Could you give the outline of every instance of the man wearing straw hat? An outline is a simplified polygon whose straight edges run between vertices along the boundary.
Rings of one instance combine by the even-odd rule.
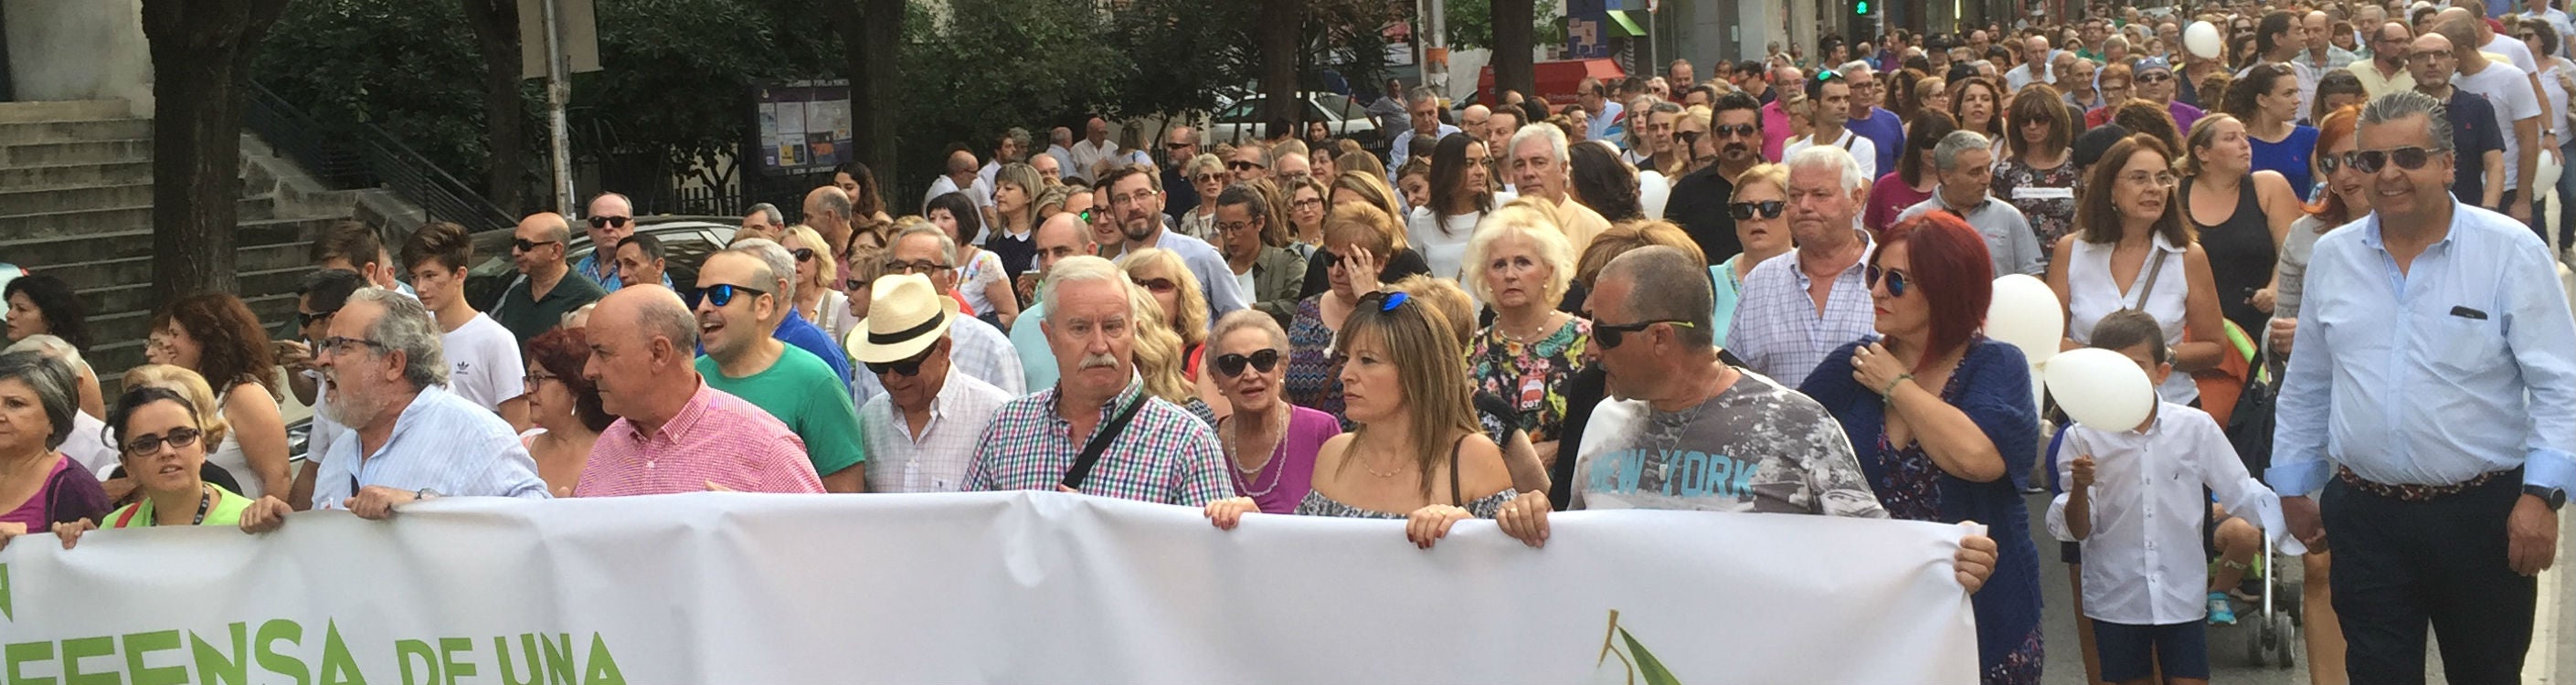
[[[848,353],[883,385],[885,392],[869,400],[858,412],[868,454],[867,479],[873,492],[953,492],[961,489],[982,433],[1011,395],[992,384],[958,371],[951,361],[951,325],[959,319],[959,305],[921,274],[881,276],[872,287],[869,315],[846,342]]]

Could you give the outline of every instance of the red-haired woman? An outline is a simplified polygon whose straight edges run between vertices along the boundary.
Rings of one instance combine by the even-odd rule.
[[[527,375],[524,381],[529,417],[535,426],[520,437],[537,463],[539,474],[556,497],[570,497],[595,442],[616,417],[605,412],[597,386],[582,374],[591,354],[583,328],[557,328],[530,340],[526,345]]]
[[[1980,234],[1957,217],[1935,212],[1901,222],[1883,232],[1867,263],[1879,334],[1841,346],[1800,386],[1839,420],[1877,497],[1893,518],[1954,523],[1973,520],[1990,526],[1999,549],[1994,574],[1972,600],[1978,634],[1981,680],[1987,684],[2038,683],[2041,669],[2040,595],[2036,549],[2029,535],[2026,507],[2010,474],[2030,473],[2037,450],[2037,416],[2027,361],[2017,347],[1983,337],[1981,330],[1992,293],[1990,257]]]
[[[285,498],[291,489],[289,446],[276,391],[277,368],[269,336],[242,299],[223,293],[203,293],[178,299],[158,311],[150,321],[146,350],[147,360],[197,371],[215,391],[215,409],[233,429],[219,445],[211,446],[205,460],[225,469],[241,487],[239,494],[254,501],[269,493]]]

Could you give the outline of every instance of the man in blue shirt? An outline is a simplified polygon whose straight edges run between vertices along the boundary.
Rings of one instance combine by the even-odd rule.
[[[2290,530],[2312,546],[2332,533],[2334,602],[2348,645],[2347,662],[2353,682],[2421,682],[2426,625],[2436,629],[2447,675],[2456,682],[2517,682],[2532,633],[2536,578],[2556,554],[2558,513],[2576,468],[2576,326],[2547,248],[2517,220],[2460,203],[2445,189],[2456,160],[2446,111],[2432,95],[2400,91],[2370,102],[2356,133],[2360,150],[2345,157],[2376,191],[2373,216],[2317,239],[2276,418],[2275,459],[2265,478],[2281,495]]]
[[[1884,99],[1889,79],[1882,79],[1866,61],[1853,61],[1842,66],[1841,75],[1850,87],[1849,116],[1844,127],[1872,141],[1876,152],[1874,169],[1884,173],[1894,171],[1905,146],[1904,124],[1896,114],[1879,106]]]
[[[328,326],[328,336],[314,345],[315,364],[324,376],[328,401],[319,410],[352,430],[320,458],[312,502],[314,508],[344,508],[370,520],[387,518],[398,505],[434,496],[489,496],[542,499],[549,494],[530,456],[508,424],[493,412],[445,390],[450,366],[443,360],[441,338],[428,309],[417,300],[372,287],[354,292]]]
[[[593,198],[587,206],[588,234],[592,241],[593,252],[573,264],[573,271],[597,283],[603,293],[614,292],[624,286],[614,262],[617,245],[637,227],[631,201],[624,195],[612,192],[603,192]],[[672,285],[666,273],[661,284],[667,288]]]

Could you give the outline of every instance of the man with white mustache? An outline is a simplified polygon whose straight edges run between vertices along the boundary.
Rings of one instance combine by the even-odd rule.
[[[314,365],[322,374],[326,398],[321,412],[354,431],[355,440],[342,439],[322,458],[314,488],[313,508],[344,508],[364,518],[384,520],[398,505],[436,496],[495,496],[540,499],[550,497],[532,459],[506,421],[488,410],[446,390],[448,365],[442,354],[439,334],[422,302],[392,291],[368,287],[353,293],[331,322],[325,338],[316,342]]]

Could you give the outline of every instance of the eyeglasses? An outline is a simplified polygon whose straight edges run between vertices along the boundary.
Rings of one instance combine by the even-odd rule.
[[[1751,137],[1760,131],[1757,124],[1723,124],[1713,126],[1710,131],[1722,137]]]
[[[892,362],[865,362],[866,368],[871,372],[881,376],[891,374],[907,377],[918,376],[925,362],[936,348],[935,344],[930,348],[926,348],[920,353],[909,358]]]
[[[1629,324],[1613,325],[1596,324],[1593,328],[1593,340],[1599,343],[1602,349],[1615,348],[1624,342],[1623,338],[1627,333],[1641,332],[1656,324],[1669,324],[1680,327],[1696,328],[1695,323],[1679,320],[1648,320]]]
[[[1266,168],[1263,164],[1247,161],[1237,160],[1227,162],[1227,168],[1234,171],[1240,172],[1249,171]]]
[[[1242,221],[1240,222],[1220,222],[1216,225],[1220,232],[1229,234],[1252,229],[1256,227],[1255,223],[1251,221]]]
[[[523,376],[523,387],[533,393],[542,382],[561,380],[558,376],[536,373],[532,373],[527,375]]]
[[[1209,183],[1222,182],[1227,180],[1225,176],[1213,173],[1199,175],[1190,179],[1195,183]]]
[[[908,262],[890,259],[883,263],[883,268],[889,274],[897,275],[918,273],[926,275],[952,268],[948,265],[932,260],[919,260]]]
[[[2149,73],[2138,74],[2134,80],[2138,83],[2156,83],[2168,80],[2174,78],[2172,74],[2163,72],[2147,72]]]
[[[391,349],[387,345],[379,341],[360,338],[340,337],[327,337],[318,342],[318,348],[335,352],[343,352],[353,345],[381,349]]]
[[[1195,143],[1167,143],[1165,147],[1169,150],[1183,150],[1195,147]]]
[[[1324,204],[1324,200],[1320,198],[1306,198],[1302,199],[1292,200],[1291,205],[1292,209],[1303,209],[1320,207]]]
[[[1675,139],[1687,145],[1695,145],[1705,134],[1705,132],[1697,131],[1677,131],[1674,133]]]
[[[1272,349],[1257,350],[1250,355],[1232,354],[1221,355],[1215,359],[1216,369],[1221,375],[1232,377],[1243,375],[1247,367],[1262,373],[1268,373],[1276,368],[1282,357],[1279,351]]]
[[[185,448],[197,443],[204,433],[197,428],[182,427],[173,429],[162,435],[142,435],[126,442],[123,447],[126,454],[134,456],[144,456],[158,452],[162,446],[166,444],[174,448]]]
[[[2392,162],[2402,170],[2411,171],[2423,169],[2439,151],[2416,146],[2408,146],[2387,150],[2365,150],[2344,153],[2343,163],[2355,170],[2367,174],[2375,174]]]
[[[2151,183],[2161,187],[2169,188],[2178,184],[2178,177],[2170,172],[2149,172],[2142,171],[2124,174],[2120,176],[2120,180],[2129,184],[2142,185]]]
[[[1158,194],[1150,189],[1141,189],[1127,195],[1112,195],[1110,204],[1114,207],[1124,205],[1130,206],[1140,204],[1147,201]]]
[[[1873,265],[1867,267],[1864,272],[1866,284],[1876,287],[1883,279],[1891,297],[1904,297],[1910,288],[1909,278],[1904,271],[1885,269]]]
[[[630,223],[631,218],[623,216],[592,216],[587,219],[590,226],[594,228],[625,227]]]
[[[1156,294],[1168,294],[1176,291],[1178,286],[1170,279],[1162,278],[1154,278],[1152,279],[1131,279],[1134,284]]]
[[[755,296],[767,294],[767,291],[740,285],[726,284],[718,284],[702,289],[697,296],[692,298],[691,307],[695,308],[700,300],[710,303],[716,307],[726,307],[741,295],[747,293]]]
[[[559,241],[531,241],[523,239],[514,239],[512,243],[513,250],[517,252],[531,252],[540,246],[561,244]]]
[[[1774,219],[1779,217],[1785,212],[1785,202],[1777,200],[1755,202],[1733,202],[1728,205],[1731,215],[1738,220],[1749,220],[1755,218],[1757,212],[1763,219]]]
[[[326,319],[334,315],[339,310],[335,309],[312,312],[306,312],[299,310],[296,314],[296,327],[300,329],[311,325],[312,323]]]

